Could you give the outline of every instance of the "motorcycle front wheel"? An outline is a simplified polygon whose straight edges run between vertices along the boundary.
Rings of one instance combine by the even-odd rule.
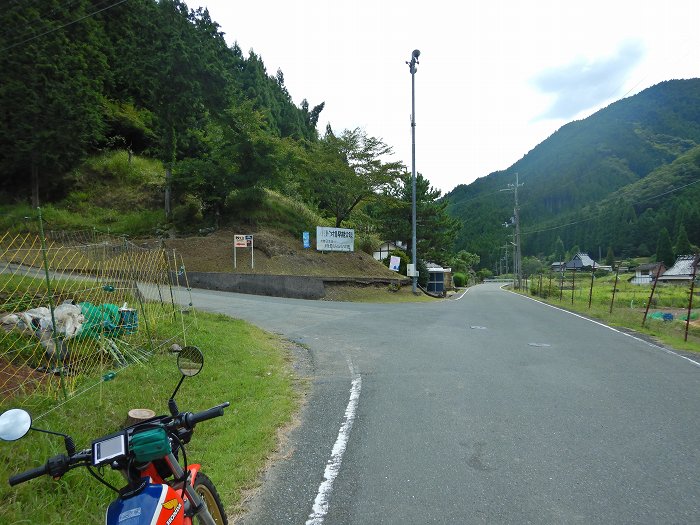
[[[217,491],[211,480],[204,474],[199,472],[195,478],[194,489],[202,499],[209,512],[217,525],[227,525],[228,523],[226,514]],[[196,522],[201,523],[199,519]]]

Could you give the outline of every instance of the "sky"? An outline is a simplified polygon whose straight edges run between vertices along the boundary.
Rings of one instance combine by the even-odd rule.
[[[329,122],[335,133],[357,128],[393,147],[393,160],[400,160],[411,170],[411,77],[408,62],[414,49],[421,51],[415,77],[416,169],[444,194],[456,187],[512,165],[566,123],[585,118],[607,105],[665,80],[700,77],[700,0],[589,0],[585,2],[542,0],[481,0],[417,2],[412,0],[355,0],[346,3],[329,0],[189,0],[189,8],[206,7],[230,45],[237,42],[246,57],[251,49],[262,58],[270,76],[282,69],[286,86],[296,105],[306,98],[311,106],[326,102],[317,127],[322,135]]]

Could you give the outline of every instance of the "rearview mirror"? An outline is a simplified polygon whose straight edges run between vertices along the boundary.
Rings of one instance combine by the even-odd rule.
[[[31,427],[32,421],[30,414],[26,411],[21,409],[9,409],[0,416],[0,439],[6,441],[15,441],[25,436]]]
[[[180,372],[185,376],[189,377],[197,375],[203,368],[204,357],[200,349],[195,346],[186,346],[179,352],[177,361]]]

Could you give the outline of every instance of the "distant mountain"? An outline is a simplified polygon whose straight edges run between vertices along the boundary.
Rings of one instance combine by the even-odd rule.
[[[519,197],[523,253],[527,255],[550,255],[559,236],[568,250],[576,246],[596,257],[612,246],[616,256],[648,255],[655,251],[659,232],[666,227],[674,242],[683,223],[691,243],[700,244],[699,210],[700,172],[700,79],[665,81],[636,95],[614,103],[583,120],[568,123],[505,171],[495,172],[468,185],[460,185],[447,195],[449,213],[465,222],[455,247],[480,254],[483,264],[493,267],[499,256],[499,248],[512,239],[512,230],[502,226],[513,216],[513,193],[500,191],[515,183],[515,173],[520,177]]]

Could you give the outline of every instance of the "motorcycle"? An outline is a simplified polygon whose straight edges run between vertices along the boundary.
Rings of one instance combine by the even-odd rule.
[[[203,354],[196,346],[186,346],[179,351],[177,362],[182,376],[168,402],[169,414],[155,417],[94,440],[89,449],[77,451],[71,437],[65,434],[33,428],[30,413],[20,409],[11,409],[0,415],[0,440],[14,441],[23,437],[31,430],[63,436],[67,453],[48,458],[46,464],[9,477],[9,484],[13,486],[44,475],[57,479],[73,468],[86,467],[93,477],[119,494],[106,511],[106,525],[191,525],[197,517],[197,523],[208,525],[227,525],[227,517],[214,484],[201,470],[200,464],[187,464],[185,445],[190,442],[195,426],[199,423],[223,415],[227,402],[201,412],[180,412],[175,397],[185,378],[199,374],[204,364]],[[127,482],[125,487],[118,489],[98,473],[106,466],[121,473]],[[181,466],[178,457],[181,452],[186,469]]]

